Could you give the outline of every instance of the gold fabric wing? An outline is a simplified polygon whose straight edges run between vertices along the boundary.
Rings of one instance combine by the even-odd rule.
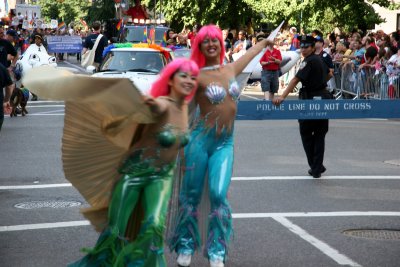
[[[24,85],[41,98],[65,101],[65,116],[62,143],[62,157],[65,176],[92,207],[81,211],[90,220],[97,230],[101,230],[107,221],[107,210],[114,184],[119,177],[118,168],[130,147],[138,124],[154,122],[154,120],[148,107],[143,104],[143,99],[139,91],[129,79],[117,78],[97,78],[81,75],[76,75],[64,70],[60,70],[50,67],[37,67],[27,73],[23,81]]]

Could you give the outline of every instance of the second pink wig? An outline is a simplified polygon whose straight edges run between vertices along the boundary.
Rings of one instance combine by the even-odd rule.
[[[205,67],[206,61],[204,56],[200,50],[200,46],[204,39],[209,38],[217,38],[219,41],[221,48],[220,60],[220,64],[222,64],[224,59],[225,51],[225,47],[224,42],[222,38],[222,33],[220,29],[215,25],[209,24],[211,25],[204,26],[202,27],[196,36],[194,40],[194,42],[192,46],[192,50],[191,59],[198,63],[199,68]]]

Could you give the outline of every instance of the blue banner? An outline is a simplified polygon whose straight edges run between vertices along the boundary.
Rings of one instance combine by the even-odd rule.
[[[80,53],[82,50],[82,38],[79,36],[71,36],[65,35],[67,36],[48,36],[47,39],[48,48],[48,52],[53,53]]]
[[[287,100],[276,106],[270,101],[239,101],[238,106],[238,110],[236,119],[241,120],[265,120],[302,119],[342,119],[365,118],[400,118],[400,100]]]

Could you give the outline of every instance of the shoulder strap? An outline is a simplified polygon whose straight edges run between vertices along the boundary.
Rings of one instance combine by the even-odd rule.
[[[101,39],[103,35],[101,34],[100,33],[96,39],[95,43],[92,49],[93,50],[95,51],[96,50],[100,40]]]

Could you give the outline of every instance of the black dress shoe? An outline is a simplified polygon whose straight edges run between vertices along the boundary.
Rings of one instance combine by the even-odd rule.
[[[320,172],[320,174],[321,174],[325,172],[326,170],[326,169],[323,165]],[[312,169],[309,169],[308,172],[309,175],[312,176],[313,176]],[[318,178],[322,175],[319,175],[319,177],[315,177],[313,178]]]
[[[311,176],[313,176],[313,178],[320,178],[321,177],[321,173],[315,173]]]

